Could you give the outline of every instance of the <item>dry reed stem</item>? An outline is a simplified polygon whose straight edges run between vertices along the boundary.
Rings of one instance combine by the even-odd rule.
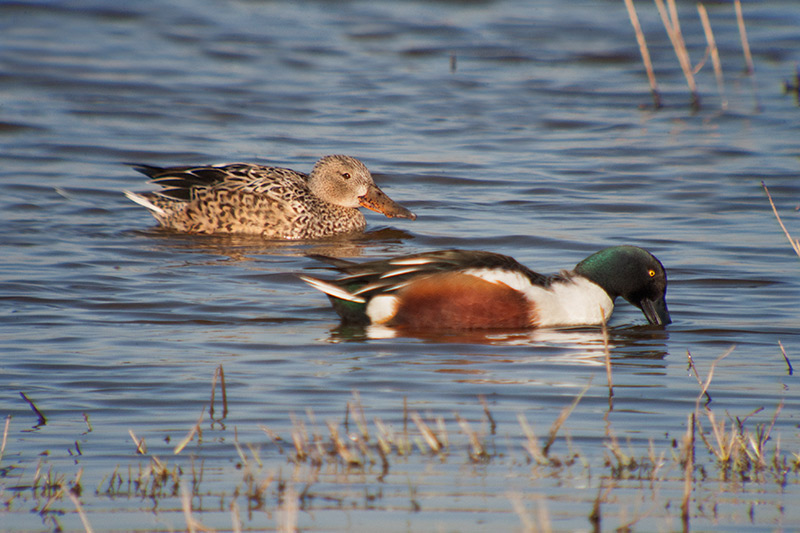
[[[551,426],[547,442],[541,452],[546,456],[549,454],[549,450],[555,439],[560,428],[578,404],[582,398],[589,389],[591,385],[591,378],[582,391],[578,394],[570,405],[563,408],[556,419]]]
[[[696,367],[692,356],[690,351],[687,349],[687,355],[688,365],[702,390],[703,384]],[[705,396],[706,394],[706,404],[709,404],[712,400],[710,395],[706,390]]]
[[[283,448],[281,445],[282,437],[263,424],[259,424],[258,427],[275,443],[278,448],[279,453],[283,454]]]
[[[717,445],[716,447],[712,446],[706,438],[699,420],[699,407],[701,398],[705,395],[710,403],[710,397],[707,392],[714,374],[715,368],[718,363],[732,353],[736,346],[733,346],[716,358],[712,363],[709,369],[708,375],[705,381],[701,386],[701,391],[697,398],[693,415],[693,419],[700,429],[700,434],[701,438],[706,445],[723,465],[727,465],[733,456],[736,439],[736,433],[731,433],[730,439],[726,439],[725,434],[725,424],[724,420],[718,424],[712,411],[707,408],[705,412],[711,426]],[[694,372],[697,374],[696,367]]]
[[[604,352],[604,362],[606,371],[609,394],[609,410],[613,410],[613,395],[614,397],[613,385],[611,361],[609,343],[609,338],[608,329],[606,321],[603,321],[602,326],[602,332]]]
[[[598,489],[598,492],[593,503],[592,510],[588,516],[588,520],[592,525],[594,533],[601,533],[601,527],[602,517],[601,504],[604,497],[602,496],[604,479],[601,477]]]
[[[508,493],[507,496],[511,503],[515,513],[519,516],[523,529],[524,533],[537,533],[538,529],[535,522],[526,510],[520,494],[515,492],[516,493]]]
[[[62,483],[54,483],[50,478],[52,475],[52,471],[48,473],[48,481],[46,482],[46,486],[51,487],[57,487],[56,491],[50,495],[48,499],[39,512],[41,514],[48,512],[50,506],[55,502],[61,499],[66,491],[68,492],[64,487]]]
[[[470,457],[474,460],[487,457],[488,455],[477,434],[471,427],[468,422],[455,412],[455,418],[462,430],[468,437],[471,447]]]
[[[180,491],[182,508],[187,526],[188,533],[196,533],[195,522],[192,516],[191,501],[189,493],[185,486],[182,486]]]
[[[189,533],[194,533],[198,531],[212,532],[214,530],[205,526],[198,520],[194,518],[192,511],[191,500],[191,496],[189,493],[187,488],[182,483],[180,491],[182,508]]]
[[[255,447],[252,443],[247,443],[246,445],[252,456],[259,468],[263,468],[263,464],[260,458],[259,449]],[[237,438],[238,440],[238,435]]]
[[[687,426],[687,433],[684,437],[683,449],[686,456],[684,472],[684,492],[681,507],[681,514],[684,531],[690,531],[690,514],[689,507],[691,499],[692,485],[694,465],[694,450],[695,434],[694,430],[695,424],[695,413],[690,413],[688,417]]]
[[[221,393],[223,406],[222,419],[226,418],[228,412],[227,401],[226,384],[225,386],[224,370],[221,364],[215,369],[212,379],[212,386],[210,404],[209,413],[212,419],[214,418],[214,413],[215,395],[217,379],[219,378],[221,386]]]
[[[605,447],[610,450],[617,462],[617,467],[619,470],[620,477],[624,471],[629,469],[633,465],[635,465],[635,460],[631,454],[626,453],[623,451],[615,434],[607,428],[606,435],[610,442],[605,443]]]
[[[496,423],[489,409],[488,404],[484,395],[479,395],[478,397],[481,404],[484,410],[484,412],[490,424],[490,432],[493,436],[496,432]]]
[[[734,0],[734,5],[741,39],[742,47],[746,65],[746,69],[747,74],[752,76],[754,73],[754,66],[748,40],[742,11],[741,2],[740,0]]]
[[[403,396],[403,432],[407,438],[408,432],[408,405],[407,396]]]
[[[248,467],[248,462],[246,456],[243,451],[239,443],[238,438],[238,428],[234,426],[234,445],[238,455],[239,455],[243,467]]]
[[[79,487],[82,478],[83,472],[83,468],[81,467],[76,474],[76,476],[73,482],[73,488]]]
[[[528,423],[526,418],[523,413],[519,413],[517,417],[522,430],[527,439],[523,445],[526,450],[531,456],[534,461],[540,465],[544,465],[549,463],[548,459],[542,454],[539,442],[532,428]]]
[[[209,414],[212,419],[214,418],[215,408],[214,410],[215,399],[216,385],[217,383],[220,365],[218,368],[216,368],[212,376],[212,382],[210,402],[209,409]]]
[[[338,429],[335,423],[329,421],[327,423],[335,449],[338,454],[346,464],[356,465],[362,463],[361,459],[349,449],[339,435]]]
[[[306,415],[310,424],[311,424],[312,428],[311,440],[309,446],[313,445],[316,454],[315,461],[321,461],[321,459],[326,453],[322,437],[318,429],[317,421],[313,409],[309,408],[306,408]],[[345,427],[347,427],[348,413],[348,409],[346,405],[345,412]],[[306,439],[308,438],[306,434]]]
[[[442,444],[438,438],[426,423],[425,423],[417,412],[414,412],[410,414],[412,420],[418,428],[425,442],[433,452],[439,452],[442,448]]]
[[[30,400],[24,392],[19,392],[20,396],[27,402],[38,418],[38,422],[36,426],[42,426],[47,424],[46,417],[42,413],[36,406],[32,400]]]
[[[752,435],[748,433],[748,441],[753,451],[753,454],[747,453],[751,460],[757,463],[757,467],[761,469],[766,467],[766,462],[764,458],[764,446],[769,439],[772,429],[773,429],[779,414],[783,408],[784,404],[783,399],[776,409],[769,426],[766,430],[758,430],[757,435],[757,439],[754,439]]]
[[[736,346],[733,346],[721,355],[716,358],[712,363],[710,367],[708,375],[700,393],[696,401],[695,412],[699,411],[699,407],[700,399],[705,395],[707,395],[707,391],[710,385],[714,372],[716,365],[722,360],[731,354],[734,350]]]
[[[368,427],[364,411],[363,405],[360,398],[360,394],[355,389],[352,393],[354,402],[351,405],[348,401],[349,410],[352,411],[352,417],[358,428],[364,441],[369,442],[369,434]]]
[[[732,459],[734,454],[734,448],[738,439],[737,435],[733,430],[733,426],[731,426],[731,431],[728,438],[725,431],[725,422],[724,418],[720,423],[716,423],[716,418],[711,410],[707,410],[706,414],[717,444],[715,448],[706,437],[698,417],[697,423],[700,430],[699,434],[706,447],[713,453],[723,468],[727,467]]]
[[[436,424],[438,431],[438,438],[442,445],[445,449],[449,448],[449,438],[446,427],[444,419],[441,415],[436,418]]]
[[[202,407],[201,413],[196,422],[192,427],[188,433],[180,443],[176,446],[174,450],[174,454],[177,455],[184,449],[193,438],[195,434],[201,434],[201,430],[200,425],[203,419],[205,412],[205,406]]]
[[[544,503],[542,498],[537,498],[537,517],[542,530],[545,533],[552,533],[552,528],[551,523],[548,511],[546,506]]]
[[[510,501],[515,512],[520,519],[525,533],[537,533],[540,531],[547,533],[551,532],[552,530],[549,514],[543,500],[542,496],[538,494],[533,496],[537,503],[537,512],[535,518],[531,517],[525,508],[524,503],[520,494],[516,493],[507,493],[507,496]]]
[[[650,481],[650,487],[651,491],[655,491],[655,483],[658,477],[658,473],[665,464],[664,460],[665,454],[663,450],[659,456],[656,456],[655,449],[655,445],[653,439],[649,439],[648,452],[648,458],[652,467]]]
[[[754,98],[756,111],[760,111],[761,107],[756,88],[754,65],[750,49],[740,0],[734,0],[734,4],[741,41],[743,53],[745,59],[746,73],[750,79]]]
[[[373,454],[372,454],[367,441],[358,434],[350,434],[349,437],[352,442],[357,446],[362,458],[359,462],[362,463],[373,463],[374,461]]]
[[[299,509],[298,499],[299,501],[298,493],[291,484],[284,492],[283,497],[283,502],[278,512],[279,519],[278,530],[279,533],[293,533],[297,531],[297,520]]]
[[[783,357],[787,365],[788,369],[788,375],[793,375],[793,367],[780,340],[779,339],[778,343]],[[6,433],[8,428],[8,420],[7,418],[6,427]],[[5,435],[4,433],[3,448],[5,445]],[[0,459],[2,456],[2,451],[0,451]]]
[[[777,220],[780,226],[784,232],[796,254],[800,257],[800,239],[794,239],[790,234],[783,223],[777,210],[770,193],[767,187],[762,180],[761,184],[767,195],[770,204]]]
[[[74,505],[77,513],[83,525],[84,529],[86,533],[93,533],[93,530],[91,526],[87,516],[83,509],[78,497],[69,490],[65,492]]]
[[[392,449],[392,444],[394,440],[394,434],[385,426],[380,418],[374,417],[374,423],[378,432],[377,436],[376,436],[378,448],[380,452],[384,457],[390,454]],[[401,456],[400,450],[398,448],[398,452]]]
[[[5,422],[5,424],[2,441],[2,445],[0,445],[0,462],[2,460],[7,442],[7,438],[11,419],[11,415],[7,415]]]
[[[295,452],[298,459],[301,460],[305,459],[308,455],[308,435],[303,421],[298,419],[292,413],[290,417],[292,424],[291,438],[295,448]]]
[[[728,106],[727,99],[725,93],[723,74],[718,50],[710,23],[707,11],[705,7],[702,3],[697,3],[698,14],[699,13],[710,52],[716,80],[721,99],[721,109],[726,110]]]
[[[671,42],[683,72],[692,97],[692,109],[699,109],[700,105],[700,99],[695,82],[690,59],[681,33],[675,0],[667,0],[669,8],[669,13],[662,0],[655,0],[656,5],[669,38]]]
[[[136,453],[142,455],[146,455],[147,451],[145,440],[143,437],[141,440],[136,437],[133,430],[129,429],[129,434],[134,442],[136,446]]]
[[[240,512],[239,507],[235,500],[232,500],[230,504],[231,518],[232,525],[232,529],[234,533],[242,533],[242,523],[240,517]]]
[[[660,94],[657,84],[650,55],[642,29],[632,0],[625,0],[626,7],[635,33],[640,52],[646,71],[654,103],[654,107],[658,109],[662,106]]]

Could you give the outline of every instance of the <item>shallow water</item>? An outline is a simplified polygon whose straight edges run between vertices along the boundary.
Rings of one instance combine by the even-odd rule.
[[[12,416],[0,465],[3,528],[17,530],[83,529],[72,501],[44,490],[45,480],[83,487],[78,499],[93,530],[171,530],[187,528],[178,490],[148,491],[129,484],[157,456],[193,492],[194,517],[217,530],[233,529],[232,502],[245,529],[272,529],[296,520],[301,530],[469,531],[490,528],[524,530],[526,518],[562,530],[610,529],[629,524],[640,530],[791,529],[800,523],[798,476],[769,473],[725,482],[700,439],[688,522],[680,517],[684,473],[671,461],[701,389],[686,360],[689,351],[703,380],[717,357],[735,347],[714,369],[709,408],[717,418],[745,419],[746,428],[767,427],[781,403],[767,447],[800,454],[800,402],[778,342],[793,361],[800,352],[800,263],[777,224],[760,183],[766,182],[790,231],[800,236],[796,100],[780,89],[795,73],[800,9],[789,0],[744,6],[756,77],[746,77],[733,8],[723,3],[708,6],[725,73],[725,111],[709,63],[697,74],[703,107],[693,113],[682,74],[654,7],[638,7],[666,107],[654,111],[633,33],[622,2],[505,2],[376,3],[140,2],[111,7],[104,2],[0,3],[2,198],[0,414]],[[371,338],[366,331],[341,328],[324,297],[295,278],[297,273],[320,273],[311,252],[361,259],[453,247],[484,249],[510,254],[541,273],[567,268],[603,246],[629,242],[651,249],[667,267],[672,324],[664,329],[644,327],[641,312],[620,301],[609,328],[614,394],[609,403],[602,333],[597,329]],[[387,194],[420,215],[416,222],[368,215],[369,231],[363,236],[312,242],[268,242],[252,238],[177,235],[157,230],[151,217],[121,194],[148,186],[125,162],[184,164],[235,161],[268,162],[308,171],[318,156],[343,152],[363,159]],[[351,437],[359,433],[346,406],[358,404],[357,392],[374,440],[374,418],[415,435],[409,455],[390,454],[388,475],[378,459],[362,469],[326,459],[318,470],[307,461],[293,462],[292,430],[301,422],[328,442],[330,420]],[[530,463],[518,415],[522,414],[543,442],[555,418],[586,388],[585,394],[558,433],[552,452],[572,465],[542,466]],[[667,463],[655,479],[611,474],[610,434],[633,456],[646,458],[649,441]],[[446,454],[430,453],[409,413],[417,412],[434,428],[441,416],[449,442]],[[694,4],[679,10],[693,63],[701,61],[705,42]],[[488,459],[470,461],[470,438],[455,416],[466,418],[487,448]],[[223,366],[229,411],[221,413],[219,384],[210,417],[212,375]],[[266,487],[262,504],[247,499],[247,472]],[[178,456],[172,451],[202,415],[201,431]],[[147,455],[138,455],[129,431],[146,440]],[[601,492],[600,525],[588,519]],[[47,417],[42,426],[20,391]],[[497,424],[493,434],[480,396]],[[298,513],[285,506],[301,493]]]

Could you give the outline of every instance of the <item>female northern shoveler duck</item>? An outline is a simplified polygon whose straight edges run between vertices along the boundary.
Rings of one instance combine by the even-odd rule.
[[[366,227],[365,217],[357,208],[362,206],[390,217],[417,218],[414,214],[392,200],[378,188],[366,166],[356,158],[340,155],[330,155],[319,160],[308,175],[290,169],[239,163],[211,166],[161,168],[147,165],[134,165],[136,169],[164,188],[160,191],[141,194],[126,192],[128,198],[148,209],[163,227],[188,233],[231,233],[258,234],[268,238],[289,239],[319,238],[337,234],[361,231]]]
[[[509,329],[602,324],[611,316],[616,296],[620,296],[642,310],[650,324],[663,325],[671,322],[665,299],[667,283],[665,270],[659,260],[642,248],[631,246],[615,246],[599,251],[580,262],[573,270],[547,276],[532,271],[510,257],[483,251],[445,250],[359,264],[322,256],[315,257],[331,264],[346,275],[332,282],[301,275],[303,280],[329,296],[335,310],[345,322],[366,325],[372,324],[419,329],[466,329],[505,328]]]

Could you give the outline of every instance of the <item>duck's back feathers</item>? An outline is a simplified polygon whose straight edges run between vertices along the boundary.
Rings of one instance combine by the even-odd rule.
[[[312,256],[332,266],[345,275],[334,281],[325,281],[305,276],[300,278],[330,297],[336,311],[347,322],[361,324],[382,324],[401,325],[411,328],[439,327],[453,329],[498,328],[529,328],[536,320],[535,313],[523,290],[532,286],[547,287],[550,279],[527,268],[508,256],[487,252],[459,250],[443,250],[366,263],[356,263],[326,256]]]
[[[479,270],[514,273],[528,279],[531,284],[545,286],[550,282],[550,278],[534,271],[521,264],[511,257],[491,252],[467,250],[451,249],[403,256],[385,260],[358,263],[321,255],[312,255],[313,259],[332,265],[335,269],[348,275],[345,279],[354,282],[361,280],[368,283],[380,280],[393,280],[395,284],[400,280],[432,274],[437,272]]]

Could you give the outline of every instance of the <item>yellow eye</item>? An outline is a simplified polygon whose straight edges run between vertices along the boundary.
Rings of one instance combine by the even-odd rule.
[[[648,272],[649,277],[655,277],[656,273],[656,271],[652,269],[651,268]]]

